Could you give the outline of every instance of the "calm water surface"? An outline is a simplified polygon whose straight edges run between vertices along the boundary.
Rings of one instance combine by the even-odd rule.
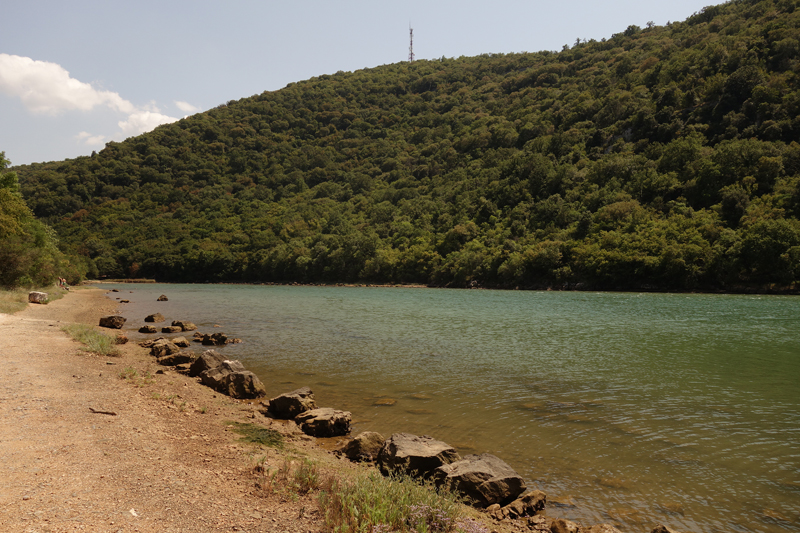
[[[352,411],[355,434],[365,430],[427,434],[453,444],[462,454],[490,452],[504,459],[534,486],[548,493],[549,513],[587,523],[612,521],[627,531],[648,531],[660,522],[685,532],[800,532],[800,298],[768,296],[483,291],[377,288],[173,285],[103,285],[123,291],[115,296],[132,300],[121,308],[131,328],[138,329],[146,315],[159,311],[169,319],[193,320],[201,331],[223,331],[246,342],[222,349],[261,377],[271,396],[308,384],[314,391],[318,404]],[[171,298],[167,303],[154,301],[162,292]],[[397,401],[391,406],[376,405],[388,399]]]

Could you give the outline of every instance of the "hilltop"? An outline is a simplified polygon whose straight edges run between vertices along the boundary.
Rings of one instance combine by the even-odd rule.
[[[25,198],[32,211],[56,230],[66,253],[83,258],[89,276],[152,277],[161,281],[396,282],[456,286],[693,290],[792,290],[800,275],[800,93],[799,89],[800,13],[797,0],[737,0],[705,9],[682,22],[643,28],[632,26],[606,40],[579,41],[561,51],[408,62],[314,78],[220,106],[74,160],[16,167]]]

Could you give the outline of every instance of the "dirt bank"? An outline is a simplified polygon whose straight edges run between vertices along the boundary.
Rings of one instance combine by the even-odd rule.
[[[99,532],[322,531],[313,501],[265,494],[254,486],[254,456],[267,457],[267,463],[281,461],[285,455],[244,444],[228,427],[227,421],[271,423],[249,406],[218,394],[175,372],[155,373],[161,368],[137,345],[124,345],[121,356],[112,358],[87,354],[59,328],[72,321],[96,325],[100,316],[113,312],[117,304],[106,298],[104,290],[88,288],[71,291],[66,297],[46,305],[30,305],[17,315],[0,315],[0,366],[4,375],[0,382],[0,532],[48,532],[95,531]],[[296,452],[319,453],[306,436],[288,436]],[[125,369],[137,371],[133,379],[120,379]]]

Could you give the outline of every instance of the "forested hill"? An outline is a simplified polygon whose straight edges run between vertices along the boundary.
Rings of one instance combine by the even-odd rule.
[[[704,9],[683,22],[645,28],[632,26],[606,40],[576,42],[560,51],[407,62],[315,78],[227,104],[108,147],[88,158],[16,167],[29,207],[59,232],[62,248],[92,258],[101,276],[153,277],[165,281],[411,282],[453,286],[632,288],[735,290],[748,287],[791,287],[800,277],[800,111],[800,2],[796,0],[742,0]]]

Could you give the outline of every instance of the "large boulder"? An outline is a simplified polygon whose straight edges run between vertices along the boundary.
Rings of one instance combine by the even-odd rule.
[[[452,446],[428,436],[421,436],[405,433],[398,433],[392,435],[384,444],[378,455],[377,464],[383,474],[388,475],[395,472],[410,475],[414,477],[429,477],[436,468],[462,459]]]
[[[30,303],[45,304],[48,302],[48,293],[44,292],[36,291],[31,291],[28,296],[28,300]]]
[[[154,323],[163,322],[165,321],[165,317],[161,314],[160,313],[157,313],[149,315],[144,319],[145,322]]]
[[[330,408],[317,408],[303,413],[295,417],[295,422],[300,425],[301,430],[308,435],[316,437],[332,437],[345,435],[350,432],[351,413]]]
[[[200,355],[192,364],[189,370],[189,375],[193,377],[199,376],[204,372],[210,369],[220,366],[227,358],[213,350],[207,350]]]
[[[467,455],[462,460],[440,466],[434,472],[434,480],[437,485],[450,487],[469,499],[477,506],[483,508],[496,503],[501,505],[505,505],[513,501],[526,490],[525,481],[506,463],[494,455],[484,453],[479,455]]]
[[[121,329],[126,321],[124,317],[116,315],[111,316],[101,317],[99,322],[99,326],[102,327],[114,329]]]
[[[361,433],[349,441],[342,449],[345,456],[352,461],[361,462],[374,462],[385,442],[385,438],[379,433],[369,431]]]
[[[304,412],[317,408],[312,391],[309,387],[303,387],[288,393],[285,393],[269,400],[268,409],[268,413],[277,418],[284,419],[292,419]]]
[[[175,366],[183,364],[190,364],[198,357],[193,352],[181,351],[176,353],[157,358],[158,365],[169,366]]]
[[[177,346],[166,339],[157,339],[150,347],[150,354],[153,356],[158,358],[177,353],[181,350]]]
[[[224,376],[217,390],[233,398],[242,399],[254,399],[263,397],[267,394],[265,387],[258,377],[254,373],[245,370],[228,373]]]
[[[192,331],[197,329],[197,326],[193,323],[186,321],[176,320],[171,323],[172,326],[180,327],[182,331],[186,332],[187,331]]]

